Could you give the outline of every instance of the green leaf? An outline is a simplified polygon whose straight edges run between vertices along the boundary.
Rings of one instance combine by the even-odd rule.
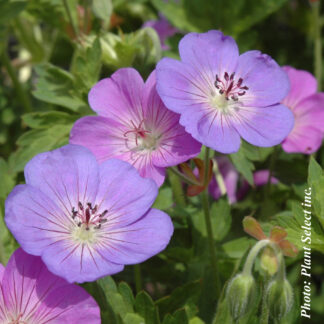
[[[242,143],[242,149],[244,153],[244,154],[249,160],[254,161],[262,162],[266,160],[273,151],[273,147],[258,147],[250,144],[244,141]]]
[[[229,155],[231,159],[231,160],[236,168],[245,178],[249,183],[249,184],[253,186],[254,185],[253,176],[253,172],[255,168],[253,164],[246,156],[243,149],[242,150],[242,146],[239,151],[237,153],[231,154]]]
[[[242,258],[248,249],[252,246],[255,241],[256,240],[248,239],[247,237],[243,237],[241,238],[235,239],[228,242],[222,245],[222,247],[227,255],[231,258],[233,258],[237,259]]]
[[[174,26],[181,30],[192,32],[204,32],[211,29],[221,29],[227,34],[237,35],[250,28],[255,24],[259,22],[280,8],[287,0],[261,0],[257,1],[253,0],[202,0],[204,1],[188,0],[170,1],[166,2],[162,0],[151,0],[156,8],[166,16]]]
[[[137,314],[135,314],[129,313],[128,315],[127,313],[123,320],[124,324],[143,324],[147,323],[149,324],[149,322],[145,322],[143,318]]]
[[[0,264],[6,265],[7,262],[14,251],[18,248],[18,244],[10,233],[4,222],[4,205],[2,201],[1,200],[3,199],[0,199]]]
[[[279,225],[286,229],[287,234],[287,240],[295,245],[298,249],[302,250],[305,244],[301,240],[303,235],[305,235],[301,226],[305,226],[304,221],[304,215],[303,208],[299,205],[301,204],[296,202],[292,204],[292,211],[287,211],[279,213],[275,217],[277,220]],[[315,218],[312,221],[312,232],[311,243],[310,247],[315,250],[319,252],[324,253],[324,237],[323,232]]]
[[[173,205],[172,192],[171,188],[167,187],[163,187],[165,188],[160,189],[157,197],[152,208],[166,210],[172,206]]]
[[[15,184],[15,180],[16,174],[12,172],[9,166],[6,161],[2,158],[0,158],[0,200],[5,199],[14,186]]]
[[[25,9],[26,5],[27,5],[27,1],[17,1],[1,0],[0,5],[0,24],[3,24],[8,22],[12,19],[19,15],[20,12]]]
[[[112,14],[113,7],[112,2],[111,0],[92,0],[92,10],[95,16],[100,19],[104,22],[106,26],[109,26],[111,14]]]
[[[83,92],[87,95],[89,91],[98,80],[102,64],[101,58],[102,52],[99,38],[94,38],[91,36],[85,39],[86,45],[80,46],[76,52],[74,61],[72,65],[72,73],[74,74],[76,81],[76,87],[83,89]]]
[[[311,195],[310,197],[312,201],[315,215],[321,224],[324,230],[324,199],[323,201],[324,193],[324,178],[323,171],[320,165],[316,162],[314,158],[311,158],[310,160],[308,172],[308,183],[311,187]]]
[[[47,128],[58,124],[65,125],[73,123],[77,118],[73,115],[62,112],[56,111],[50,111],[48,112],[37,112],[29,113],[22,115],[22,119],[25,124],[31,128],[40,129],[42,129]]]
[[[158,307],[160,312],[161,317],[168,313],[172,313],[179,308],[184,307],[185,304],[190,301],[196,301],[198,297],[201,290],[201,283],[198,279],[197,281],[190,282],[182,286],[177,288],[172,292],[170,296],[164,297],[155,302]]]
[[[17,140],[17,144],[19,147],[17,151],[13,153],[10,157],[9,163],[14,172],[19,172],[23,170],[27,162],[31,159],[36,155],[42,152],[49,151],[64,145],[68,143],[69,134],[73,124],[63,125],[57,124],[59,125],[54,125],[48,128],[34,129],[26,132]]]
[[[231,217],[231,211],[230,206],[225,198],[222,198],[215,202],[211,205],[210,212],[214,239],[217,241],[221,241],[225,238],[229,231],[231,227],[232,218]],[[198,214],[196,213],[192,216],[192,220],[195,228],[203,237],[207,238],[207,232],[203,215],[203,211],[199,211]]]
[[[211,205],[210,213],[211,213],[213,229],[213,234],[216,241],[221,241],[225,238],[229,231],[231,227],[232,218],[231,217],[231,209],[229,203],[224,199],[220,199],[219,201],[215,202]]]
[[[59,68],[47,63],[36,66],[36,72],[38,76],[38,80],[36,84],[36,90],[32,93],[36,98],[45,102],[55,104],[69,109],[74,111],[78,111],[87,105],[80,97],[75,88],[75,80],[73,76],[69,73]]]
[[[323,171],[321,167],[313,157],[311,157],[308,169],[308,183],[311,185],[315,182],[319,181],[320,179],[323,175]]]
[[[129,309],[133,311],[134,303],[135,305],[135,299],[132,290],[126,282],[121,282],[118,286],[118,290],[120,294],[121,294],[123,298],[125,303],[127,304]]]
[[[135,308],[137,313],[139,314],[145,319],[145,323],[155,324],[159,324],[160,323],[158,310],[154,303],[152,299],[146,292],[142,291],[136,296],[135,304]]]

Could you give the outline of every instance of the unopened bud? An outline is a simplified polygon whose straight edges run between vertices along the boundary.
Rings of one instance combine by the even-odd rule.
[[[293,301],[293,293],[292,288],[289,282],[285,279],[284,281],[277,280],[273,280],[268,286],[266,292],[266,299],[270,312],[270,314],[274,319],[279,320],[288,313],[292,305]]]
[[[249,310],[253,302],[255,293],[255,281],[252,275],[246,275],[241,273],[235,276],[229,284],[227,289],[226,296],[227,302],[229,306],[230,312],[233,319],[236,320],[240,318],[246,314]]]

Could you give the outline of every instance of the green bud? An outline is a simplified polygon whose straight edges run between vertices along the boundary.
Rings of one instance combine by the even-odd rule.
[[[269,308],[270,314],[274,319],[279,320],[288,313],[292,305],[293,299],[293,293],[292,288],[289,282],[285,279],[284,281],[274,280],[270,282],[266,290],[266,300]]]
[[[255,292],[255,281],[253,276],[240,273],[240,274],[236,275],[229,284],[226,293],[226,299],[229,306],[230,312],[233,319],[237,320],[243,316],[248,312],[250,308],[253,303]]]

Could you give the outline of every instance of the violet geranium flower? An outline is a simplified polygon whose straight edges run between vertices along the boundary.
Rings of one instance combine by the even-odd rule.
[[[238,151],[240,144],[240,137],[254,145],[264,147],[273,146],[282,142],[293,127],[294,119],[290,110],[284,106],[279,104],[289,91],[289,82],[287,76],[272,58],[257,51],[249,51],[241,55],[233,38],[224,35],[219,31],[213,30],[202,34],[190,33],[183,37],[179,45],[181,61],[165,58],[160,61],[157,66],[157,90],[167,108],[181,115],[180,122],[193,137],[203,144],[217,151],[224,153],[232,153]]]
[[[126,162],[116,159],[112,159],[99,165],[94,156],[87,148],[75,145],[68,145],[56,150],[37,155],[25,167],[26,184],[16,186],[7,199],[5,205],[5,220],[8,227],[24,250],[33,255],[40,256],[51,272],[64,278],[70,282],[79,282],[92,281],[104,276],[123,271],[124,265],[139,263],[162,251],[168,243],[173,232],[173,226],[169,216],[161,211],[150,208],[157,195],[157,186],[153,180],[141,178],[136,169]]]
[[[150,27],[154,29],[157,33],[160,39],[161,47],[164,51],[169,49],[168,45],[165,44],[165,41],[170,37],[174,35],[178,32],[179,32],[177,28],[173,27],[168,21],[162,14],[159,14],[159,19],[157,20],[152,20],[146,21],[143,25],[143,27]]]
[[[289,153],[298,153],[311,154],[318,150],[322,143],[324,135],[324,92],[316,93],[317,89],[317,82],[313,75],[306,71],[301,70],[297,70],[291,67],[287,66],[282,68],[287,72],[291,85],[290,93],[283,99],[282,103],[291,109],[295,117],[295,124],[293,129],[288,136],[282,143],[282,148]]]
[[[155,73],[152,72],[145,84],[137,71],[132,68],[123,68],[114,73],[111,77],[99,81],[91,90],[89,94],[89,102],[92,109],[100,115],[80,118],[75,124],[71,132],[70,143],[84,146],[91,150],[99,162],[113,158],[117,158],[129,162],[139,170],[141,176],[154,179],[159,186],[163,183],[165,176],[165,168],[170,166],[177,165],[199,154],[201,145],[191,137],[179,123],[179,116],[166,108],[157,94],[155,87]]]
[[[63,279],[56,276],[49,272],[41,258],[29,255],[19,248],[12,255],[6,267],[3,267],[0,263],[0,323],[5,324],[25,324],[29,323],[38,324],[77,324],[81,323],[94,324],[100,324],[100,310],[94,299],[82,288],[67,282]]]
[[[223,178],[229,202],[232,204],[243,199],[249,191],[251,187],[247,181],[243,180],[242,184],[239,186],[240,179],[239,174],[229,159],[225,156],[215,157],[218,164],[219,171]],[[253,173],[253,182],[256,187],[260,187],[266,185],[268,182],[270,171],[268,170],[259,170]],[[215,200],[218,200],[221,196],[221,192],[219,186],[215,177],[213,177],[210,183],[208,188],[210,193]],[[270,180],[271,184],[276,184],[280,181],[278,179],[272,176]]]

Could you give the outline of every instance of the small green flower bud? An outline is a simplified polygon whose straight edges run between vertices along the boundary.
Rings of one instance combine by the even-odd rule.
[[[277,280],[273,280],[268,286],[266,290],[266,299],[270,312],[270,316],[277,320],[279,320],[288,313],[292,305],[293,299],[293,293],[292,288],[289,282],[285,279],[284,281]]]
[[[252,275],[246,275],[241,273],[235,276],[229,284],[226,293],[226,299],[229,306],[230,312],[233,319],[236,320],[240,318],[245,315],[248,311],[253,302],[255,291],[255,281]]]

